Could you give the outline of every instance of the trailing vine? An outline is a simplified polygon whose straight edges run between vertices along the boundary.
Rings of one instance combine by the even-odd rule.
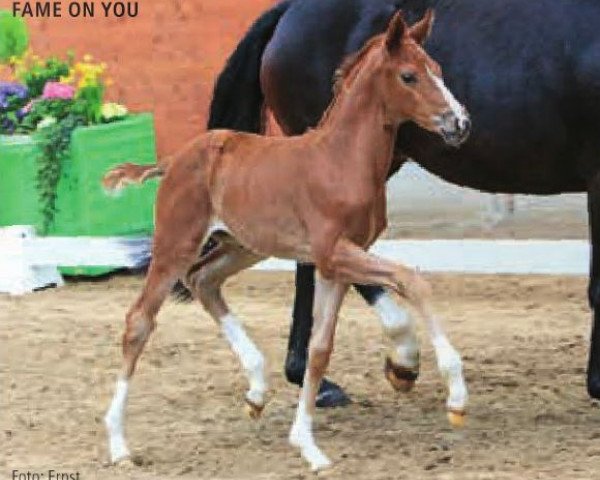
[[[40,130],[38,136],[40,151],[36,159],[36,187],[38,192],[42,219],[41,228],[43,234],[47,234],[54,221],[57,210],[56,205],[58,184],[60,179],[64,163],[68,158],[70,151],[70,144],[72,133],[77,127],[85,124],[83,117],[76,115],[68,115],[61,121]]]
[[[40,234],[47,235],[53,226],[57,210],[58,187],[65,164],[69,160],[72,134],[77,127],[94,125],[121,120],[129,114],[124,106],[114,103],[104,103],[105,90],[112,82],[106,75],[107,66],[103,63],[95,63],[90,55],[86,55],[78,62],[70,52],[65,59],[54,57],[43,59],[26,50],[27,34],[21,42],[12,41],[19,29],[26,26],[20,22],[12,22],[13,30],[9,31],[7,26],[12,17],[8,18],[6,12],[0,11],[0,47],[10,41],[11,48],[0,49],[0,62],[7,62],[15,78],[12,82],[0,82],[0,135],[11,135],[18,134],[35,135],[39,152],[35,160],[35,184],[38,195],[40,215]]]

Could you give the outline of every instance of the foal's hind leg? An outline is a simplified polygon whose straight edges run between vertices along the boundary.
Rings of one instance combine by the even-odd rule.
[[[126,327],[123,337],[123,366],[116,385],[116,390],[105,419],[109,437],[109,445],[111,460],[117,462],[129,456],[129,451],[125,443],[123,420],[125,415],[129,381],[134,372],[137,361],[151,333],[156,325],[155,317],[176,281],[185,273],[196,258],[208,224],[208,204],[202,196],[202,191],[193,183],[184,183],[175,178],[166,177],[159,190],[156,205],[156,231],[154,237],[152,259],[142,292],[126,316]],[[173,209],[172,205],[184,205],[188,208]],[[179,182],[179,186],[172,185]]]
[[[446,382],[449,394],[447,400],[448,416],[451,423],[456,426],[460,426],[464,423],[465,409],[468,396],[462,370],[462,362],[460,356],[446,337],[440,323],[432,313],[430,302],[431,292],[428,283],[415,271],[401,265],[370,254],[346,239],[341,239],[336,245],[331,256],[325,259],[321,268],[337,281],[354,283],[377,284],[386,287],[395,291],[410,304],[425,321],[430,331],[438,363],[438,367]]]
[[[264,358],[261,352],[247,334],[240,321],[230,311],[222,296],[221,287],[227,278],[258,263],[262,258],[243,248],[230,237],[221,235],[218,239],[218,245],[209,253],[191,268],[186,278],[186,283],[212,317],[220,326],[225,337],[242,364],[249,382],[249,389],[246,394],[245,398],[248,414],[255,419],[260,417],[265,404],[265,394],[267,386],[264,370]]]
[[[116,389],[110,406],[105,417],[105,424],[108,431],[111,462],[116,463],[130,455],[124,436],[124,419],[128,393],[129,381],[134,372],[137,361],[149,337],[156,325],[155,317],[177,278],[178,270],[175,264],[168,264],[154,258],[149,270],[143,291],[127,314],[126,319],[126,327],[123,337],[123,366],[116,384]]]
[[[334,343],[334,338],[338,315],[343,299],[348,289],[348,285],[323,278],[317,273],[315,287],[314,320],[312,333],[308,349],[309,357],[295,419],[289,437],[290,443],[300,449],[303,457],[310,463],[313,470],[318,470],[330,466],[329,460],[318,447],[315,442],[312,429],[312,421],[315,411],[315,400],[323,377],[328,366]]]

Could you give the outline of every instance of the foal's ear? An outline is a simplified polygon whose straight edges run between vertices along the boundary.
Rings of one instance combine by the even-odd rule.
[[[422,19],[411,27],[409,33],[412,38],[419,44],[423,45],[431,33],[435,18],[434,9],[429,8]]]
[[[394,16],[390,22],[387,30],[385,43],[387,48],[390,53],[394,53],[399,47],[405,34],[407,33],[408,27],[404,19],[404,15],[400,9]]]

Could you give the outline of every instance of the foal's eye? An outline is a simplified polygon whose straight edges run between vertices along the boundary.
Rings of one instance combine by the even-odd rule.
[[[400,77],[403,82],[408,85],[412,85],[417,83],[417,78],[416,74],[408,72],[404,72],[400,74]]]

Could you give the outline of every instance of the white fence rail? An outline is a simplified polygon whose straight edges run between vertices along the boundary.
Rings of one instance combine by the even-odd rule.
[[[382,240],[373,247],[373,252],[418,268],[424,271],[481,274],[539,274],[586,275],[589,267],[589,244],[583,240]],[[63,266],[107,266],[136,268],[145,265],[150,256],[150,238],[95,238],[85,237],[63,238],[37,238],[31,227],[8,227],[0,230],[0,293],[23,294],[53,284],[58,286],[64,284],[56,267]],[[270,259],[258,265],[254,269],[269,271],[291,271],[296,267],[293,261]]]

